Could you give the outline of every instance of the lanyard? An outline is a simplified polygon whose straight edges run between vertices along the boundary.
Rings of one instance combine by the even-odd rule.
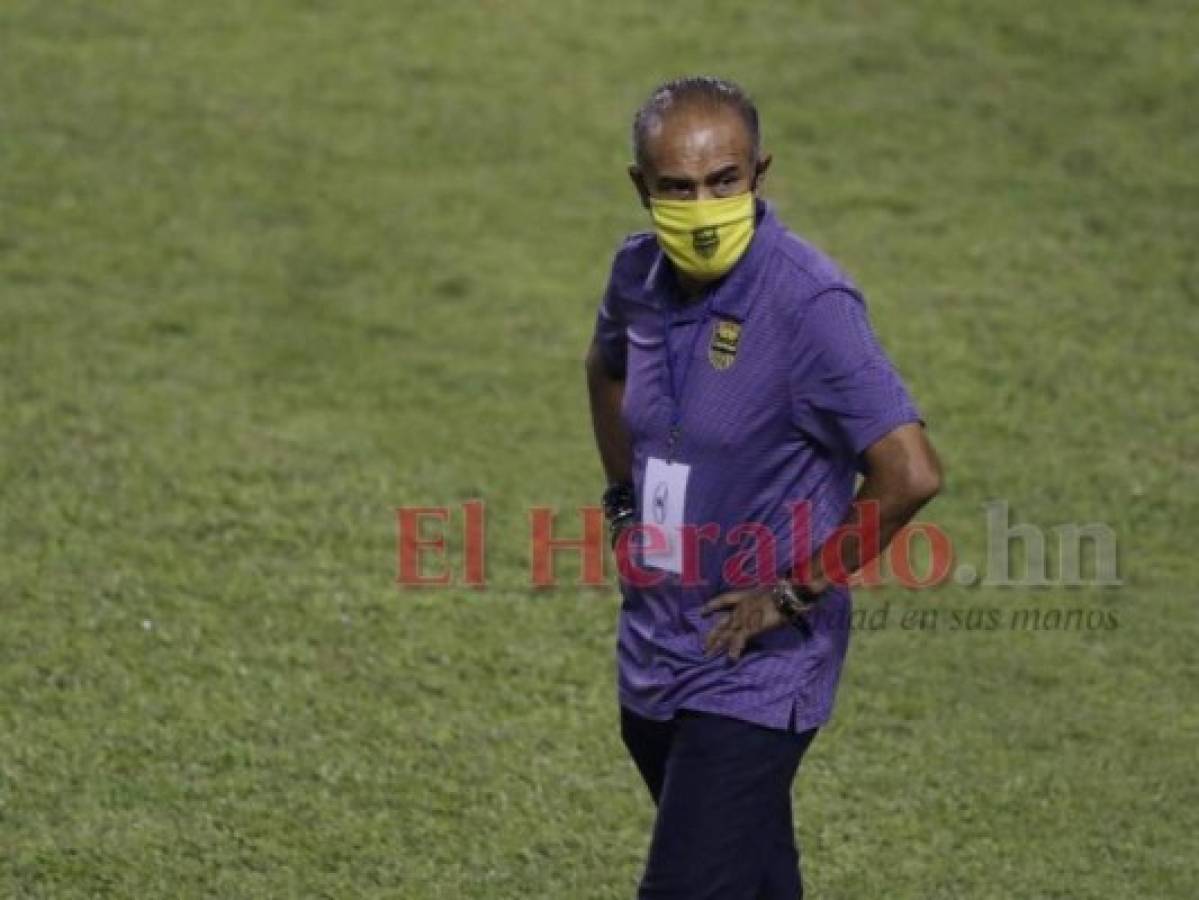
[[[668,438],[666,455],[668,464],[673,462],[674,450],[681,436],[681,429],[684,394],[688,377],[698,346],[699,338],[709,318],[710,298],[704,304],[700,319],[696,324],[689,351],[678,374],[678,379],[676,383],[676,370],[670,345],[670,339],[673,317],[668,305],[663,307],[663,314],[665,330],[664,350],[667,375],[667,392],[672,402],[671,422]]]

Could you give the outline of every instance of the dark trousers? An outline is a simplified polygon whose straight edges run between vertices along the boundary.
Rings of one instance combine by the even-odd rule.
[[[798,734],[764,727],[721,716],[681,710],[672,721],[659,722],[643,718],[621,708],[621,735],[658,808],[647,864],[638,894],[640,900],[795,900],[803,896],[798,854],[792,823],[791,786],[801,759],[817,729]]]

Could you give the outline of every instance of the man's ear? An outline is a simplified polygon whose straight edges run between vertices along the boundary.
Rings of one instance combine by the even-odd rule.
[[[646,184],[644,175],[637,165],[630,165],[628,168],[628,174],[638,194],[642,206],[648,210],[650,207],[650,195]]]
[[[751,190],[756,194],[764,184],[767,172],[772,162],[772,155],[767,154],[760,159],[756,164],[754,178]]]

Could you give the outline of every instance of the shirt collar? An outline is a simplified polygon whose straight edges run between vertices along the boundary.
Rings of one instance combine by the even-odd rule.
[[[748,248],[730,272],[713,283],[705,293],[707,303],[702,298],[685,305],[677,303],[678,287],[673,268],[659,247],[642,286],[646,296],[658,308],[669,308],[673,313],[672,320],[679,323],[698,320],[706,304],[719,316],[743,322],[749,313],[757,293],[764,262],[769,256],[783,229],[771,205],[760,199],[755,201],[755,231]]]

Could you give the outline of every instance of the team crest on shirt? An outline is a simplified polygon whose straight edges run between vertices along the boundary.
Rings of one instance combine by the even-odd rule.
[[[717,320],[709,348],[708,358],[714,368],[722,371],[728,369],[734,362],[738,348],[741,332],[741,326],[738,322],[727,320]]]
[[[717,228],[710,226],[692,230],[692,243],[695,250],[702,258],[709,259],[714,255],[719,246],[720,240]]]

